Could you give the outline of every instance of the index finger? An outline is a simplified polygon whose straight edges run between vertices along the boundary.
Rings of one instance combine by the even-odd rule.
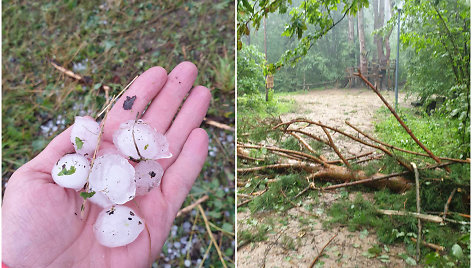
[[[139,76],[131,86],[123,94],[117,101],[109,112],[107,119],[105,123],[104,136],[104,140],[112,140],[113,133],[119,126],[122,123],[136,118],[137,114],[143,112],[146,107],[154,98],[159,92],[167,81],[167,73],[165,69],[161,67],[152,67]]]

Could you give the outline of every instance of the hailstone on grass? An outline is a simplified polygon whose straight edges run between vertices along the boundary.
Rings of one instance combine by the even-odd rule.
[[[94,233],[97,240],[101,245],[108,247],[117,247],[124,246],[134,241],[144,229],[144,223],[142,219],[136,215],[136,213],[131,209],[125,206],[116,205],[112,207],[106,208],[100,212],[96,221],[93,227]]]
[[[100,130],[99,124],[91,118],[76,116],[74,124],[72,128],[70,140],[74,146],[76,152],[89,158],[92,157],[94,151],[96,147],[98,142],[98,138]]]
[[[97,158],[95,161],[90,174],[89,181],[89,188],[90,192],[101,192],[114,204],[123,204],[133,199],[135,195],[136,187],[135,180],[134,182],[135,171],[133,167],[128,161],[118,154],[107,154]]]
[[[153,160],[146,160],[138,163],[135,167],[136,194],[137,196],[146,194],[151,191],[155,187],[159,187],[164,171],[160,164]]]
[[[120,152],[128,158],[134,160],[154,160],[164,158],[170,158],[172,155],[169,150],[169,145],[165,136],[157,132],[153,127],[141,120],[130,120],[120,125],[119,129],[113,134],[113,142]]]
[[[79,154],[67,154],[60,159],[53,167],[51,173],[53,179],[55,183],[63,187],[67,188],[71,188],[77,191],[83,188],[86,182],[90,167],[89,161],[83,156]]]

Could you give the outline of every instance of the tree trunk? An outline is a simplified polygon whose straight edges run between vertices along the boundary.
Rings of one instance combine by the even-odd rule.
[[[264,42],[265,58],[267,64],[267,43],[266,26],[266,17],[264,17]],[[266,79],[265,96],[265,101],[268,102],[268,93],[267,80],[267,76],[265,77]]]
[[[363,11],[361,7],[358,12],[358,26],[359,44],[360,50],[359,48],[360,53],[359,62],[359,71],[366,76],[368,75],[367,70],[367,55],[365,47],[365,38],[363,20]]]
[[[377,49],[377,65],[375,66],[376,72],[376,77],[375,82],[377,86],[381,89],[383,88],[383,82],[386,72],[387,63],[386,58],[384,52],[384,42],[383,37],[379,34],[374,35],[374,41],[376,45]],[[384,21],[384,16],[385,4],[384,0],[374,0],[373,4],[374,14],[374,30],[377,30],[383,27]]]
[[[350,15],[348,15],[348,41],[350,45],[354,44],[354,28],[353,17]]]
[[[348,47],[351,49],[349,53],[349,57],[353,58],[355,63],[356,62],[355,58],[354,39],[354,23],[352,15],[348,15]],[[347,87],[349,88],[355,85],[355,78],[351,73],[351,67],[349,67],[346,71],[349,77],[348,76],[348,80]]]

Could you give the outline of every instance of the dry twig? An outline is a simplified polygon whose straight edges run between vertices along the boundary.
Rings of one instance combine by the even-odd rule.
[[[195,207],[209,199],[209,197],[208,195],[204,195],[193,203],[188,206],[185,207],[178,211],[176,217],[180,217],[180,216],[189,212],[193,210]]]
[[[457,189],[458,188],[454,188],[449,197],[446,203],[444,209],[444,213],[443,218],[445,221],[448,212],[449,204],[450,204],[455,193]]]
[[[208,220],[202,207],[199,203],[197,206],[198,206],[200,212],[205,223],[206,228],[212,242],[216,249],[219,256],[221,262],[223,266],[224,267],[226,268],[227,266],[224,260],[223,255],[219,246],[214,237],[209,224],[208,221]]]
[[[324,250],[331,242],[337,235],[336,233],[323,247],[321,250],[312,262],[309,267],[311,268],[314,267],[315,264],[322,254]]]

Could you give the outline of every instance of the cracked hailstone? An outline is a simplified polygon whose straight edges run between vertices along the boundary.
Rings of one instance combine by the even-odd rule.
[[[136,194],[137,196],[146,194],[151,191],[155,187],[159,187],[162,177],[164,173],[163,169],[160,164],[153,160],[145,160],[147,161],[142,161],[138,163],[135,167]]]
[[[153,127],[141,120],[129,120],[128,122],[122,123],[117,131],[113,134],[113,142],[120,152],[128,158],[137,160],[142,159],[152,159],[154,160],[164,158],[170,158],[172,155],[169,150],[169,145],[165,136],[157,132]]]
[[[60,159],[54,166],[51,172],[52,177],[55,183],[65,188],[71,188],[77,191],[83,188],[86,182],[90,167],[89,161],[83,156],[79,154],[67,154]]]
[[[74,124],[71,131],[71,135],[70,139],[74,147],[76,152],[87,157],[91,157],[98,143],[98,138],[100,130],[99,124],[91,118],[76,116]]]
[[[89,201],[103,208],[110,207],[113,205],[114,205],[106,195],[102,192],[95,192],[95,194],[91,197],[87,199]]]
[[[132,165],[123,157],[117,154],[107,154],[97,158],[95,161],[90,174],[89,181],[89,191],[100,192],[114,204],[123,204],[133,199],[135,195],[136,187],[135,180],[134,182],[135,171]]]
[[[99,214],[95,223],[93,226],[94,233],[97,240],[101,245],[108,247],[117,247],[124,246],[134,241],[144,229],[144,221],[139,217],[136,214],[133,210],[125,206],[116,205],[116,206],[103,209]]]

